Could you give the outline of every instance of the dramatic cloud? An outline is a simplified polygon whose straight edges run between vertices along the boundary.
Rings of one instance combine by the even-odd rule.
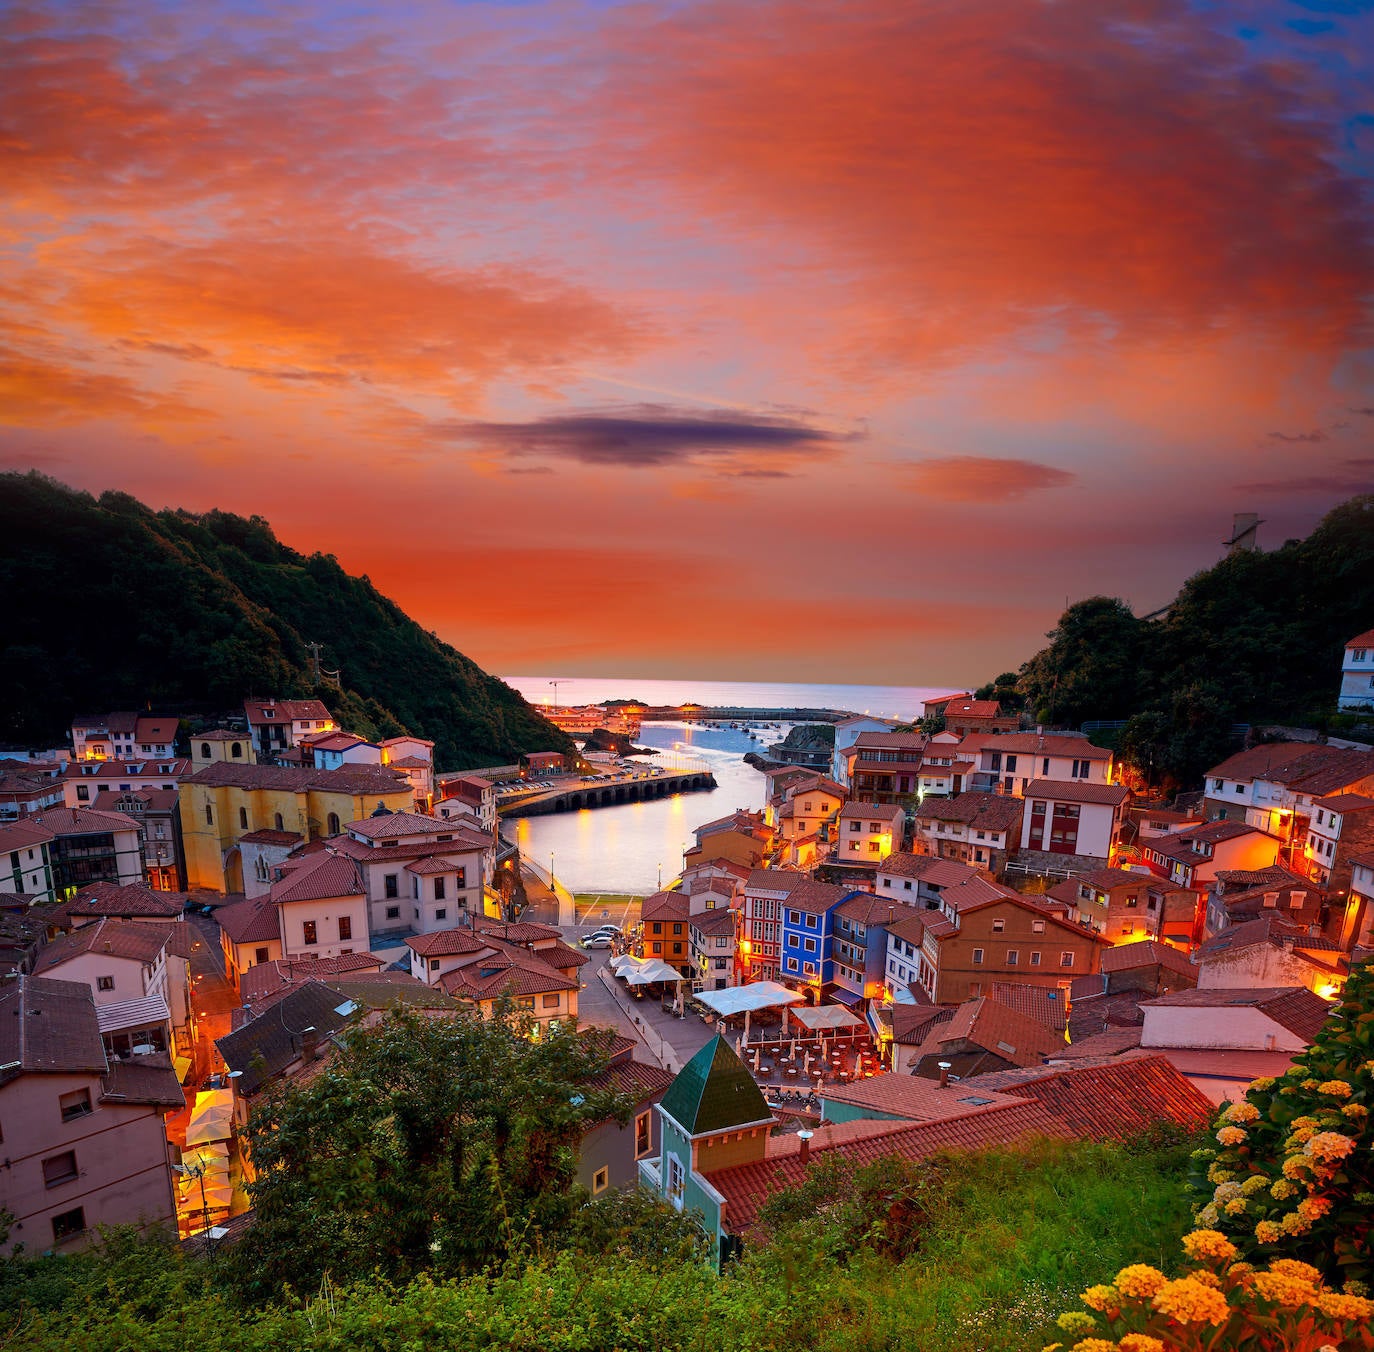
[[[987,504],[1015,501],[1042,490],[1068,487],[1077,481],[1077,476],[1066,470],[1025,460],[961,456],[930,458],[907,467],[905,477],[909,486],[927,497],[946,502]]]
[[[1303,444],[1319,444],[1328,440],[1328,435],[1325,431],[1318,429],[1313,431],[1290,434],[1277,431],[1272,431],[1268,434],[1271,439],[1286,443]]]
[[[1300,475],[1285,479],[1236,484],[1237,491],[1250,492],[1259,495],[1320,494],[1336,498],[1374,492],[1374,457],[1356,457],[1345,459],[1325,473]]]
[[[512,456],[536,456],[601,466],[641,469],[705,462],[729,472],[756,477],[779,477],[787,471],[760,461],[775,457],[790,462],[801,456],[831,456],[855,435],[839,435],[789,418],[759,415],[744,417],[731,413],[692,413],[649,403],[621,409],[573,414],[550,415],[525,423],[472,422],[440,424],[434,430],[441,436],[479,449],[496,450]]]

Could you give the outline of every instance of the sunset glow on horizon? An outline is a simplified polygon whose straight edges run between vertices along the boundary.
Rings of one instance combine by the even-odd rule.
[[[1308,531],[1338,501],[1374,489],[1374,201],[1374,0],[1004,0],[583,4],[27,5],[0,10],[0,461],[97,492],[117,488],[159,506],[262,514],[294,549],[330,552],[488,670],[968,686],[1020,665],[1069,600],[1106,591],[1150,612],[1223,552],[1234,512],[1258,512],[1263,548]]]

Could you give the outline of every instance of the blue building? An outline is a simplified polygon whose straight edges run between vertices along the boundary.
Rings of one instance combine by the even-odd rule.
[[[781,941],[779,957],[779,980],[786,985],[807,991],[818,1004],[835,984],[832,914],[849,898],[868,895],[845,887],[808,880],[790,891],[781,908]]]
[[[890,899],[861,892],[849,896],[830,912],[827,918],[831,932],[830,950],[833,966],[834,987],[830,998],[861,1010],[869,1000],[882,998],[885,992],[887,945],[887,927],[908,912]]]

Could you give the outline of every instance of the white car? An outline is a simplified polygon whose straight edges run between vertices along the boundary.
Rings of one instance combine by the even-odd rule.
[[[609,933],[597,932],[582,937],[579,941],[580,946],[586,949],[607,949],[611,947],[612,937]]]

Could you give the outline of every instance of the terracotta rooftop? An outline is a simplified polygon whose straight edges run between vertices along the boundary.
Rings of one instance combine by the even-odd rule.
[[[1307,926],[1287,920],[1276,911],[1239,924],[1228,926],[1211,937],[1196,950],[1196,958],[1201,963],[1230,952],[1257,944],[1270,944],[1301,948],[1309,938]]]
[[[689,898],[681,892],[664,890],[645,898],[641,906],[641,919],[644,923],[682,922],[688,920]]]
[[[308,980],[272,1006],[226,1036],[217,1039],[215,1044],[228,1068],[242,1072],[235,1091],[250,1096],[301,1057],[303,1034],[291,1030],[314,1028],[320,1042],[344,1026],[349,1016],[337,1012],[345,1004],[338,993],[317,980]]]
[[[1112,751],[1094,745],[1085,738],[1077,735],[1040,734],[1027,732],[989,736],[982,744],[983,750],[1032,754],[1093,760],[1111,760]]]
[[[120,917],[149,917],[179,920],[187,903],[187,894],[176,892],[160,892],[138,884],[121,885],[109,882],[97,882],[84,886],[68,901],[54,908],[50,914],[55,918],[78,919],[83,916]]]
[[[250,724],[271,725],[301,720],[333,722],[333,718],[322,701],[311,699],[246,699],[243,705]]]
[[[490,949],[491,945],[481,937],[468,929],[456,928],[412,936],[405,941],[407,947],[420,956],[427,958],[481,953]]]
[[[139,831],[139,824],[125,814],[114,812],[101,812],[88,809],[55,807],[33,814],[29,821],[50,831],[56,836],[134,832]]]
[[[388,795],[413,793],[409,783],[384,767],[350,766],[336,770],[310,769],[299,767],[216,762],[204,767],[183,781],[184,784],[212,787],[235,787],[245,789],[265,789],[296,793],[313,791],[345,793],[357,797],[383,797]]]
[[[1261,780],[1282,785],[1294,791],[1318,797],[1339,792],[1365,779],[1374,777],[1374,755],[1369,752],[1308,743],[1272,743],[1243,751],[1207,771],[1207,780],[1222,779],[1241,781]]]
[[[808,881],[805,874],[785,869],[754,869],[745,882],[745,890],[757,892],[774,892],[788,894]]]
[[[1343,814],[1374,809],[1374,798],[1352,793],[1342,793],[1314,800],[1313,806]]]
[[[1024,799],[1045,799],[1073,803],[1116,806],[1130,797],[1130,791],[1123,786],[1068,780],[1036,779],[1028,783],[1023,790]]]
[[[978,791],[970,791],[951,799],[928,797],[917,808],[915,816],[918,821],[929,820],[963,824],[971,828],[1000,832],[1009,830],[1020,822],[1024,809],[1023,800],[1007,795],[1000,795]]]
[[[327,851],[306,856],[270,888],[270,897],[275,904],[340,897],[364,895],[365,891],[358,867],[352,859]]]
[[[840,810],[839,818],[843,820],[860,820],[869,819],[890,821],[895,817],[903,814],[904,810],[900,804],[890,804],[886,805],[854,801],[847,801]]]
[[[1248,1007],[1259,1009],[1275,1022],[1309,1043],[1325,1023],[1333,1007],[1310,990],[1299,987],[1272,987],[1268,988],[1200,988],[1179,991],[1142,1002],[1142,1008],[1164,1007],[1213,1008]]]
[[[1345,644],[1346,648],[1374,647],[1374,629],[1369,629],[1357,635]]]
[[[471,925],[474,931],[512,943],[526,945],[542,941],[559,939],[562,933],[557,928],[528,921],[508,921],[475,913],[471,918]]]
[[[953,716],[959,716],[981,718],[997,718],[1001,716],[1000,704],[996,701],[982,700],[958,699],[947,701],[944,706],[946,720]]]
[[[333,977],[381,969],[383,959],[369,952],[357,952],[328,958],[304,959],[277,959],[250,967],[241,975],[239,992],[241,1001],[246,1005],[260,1006],[260,1002],[276,997],[304,981],[313,979],[326,980]]]
[[[84,925],[52,941],[39,955],[34,967],[35,975],[42,975],[75,958],[94,953],[146,964],[153,963],[167,948],[171,937],[166,928],[140,921],[117,919],[102,919],[93,924]]]
[[[879,875],[920,880],[930,887],[937,888],[957,886],[979,875],[976,869],[953,860],[948,860],[929,855],[921,855],[908,852],[894,852],[881,861],[877,868]]]
[[[292,847],[301,842],[303,838],[300,833],[267,829],[259,829],[246,834],[239,838],[239,844],[256,844],[270,846],[281,846]]]
[[[1099,958],[1099,972],[1112,973],[1154,966],[1159,966],[1176,973],[1196,979],[1197,971],[1187,954],[1163,942],[1152,940],[1117,945],[1101,951]]]
[[[904,907],[895,920],[886,926],[889,939],[897,938],[918,947],[922,944],[927,926],[932,920],[941,919],[936,912],[919,913]]]
[[[954,1007],[929,1004],[903,1004],[891,1005],[892,1031],[894,1044],[912,1046],[921,1045],[932,1023],[939,1021],[947,1022],[952,1015]]]
[[[0,1086],[21,1075],[34,1072],[69,1073],[93,1072],[103,1074],[108,1070],[91,987],[85,983],[20,975],[17,980],[0,988]]]

